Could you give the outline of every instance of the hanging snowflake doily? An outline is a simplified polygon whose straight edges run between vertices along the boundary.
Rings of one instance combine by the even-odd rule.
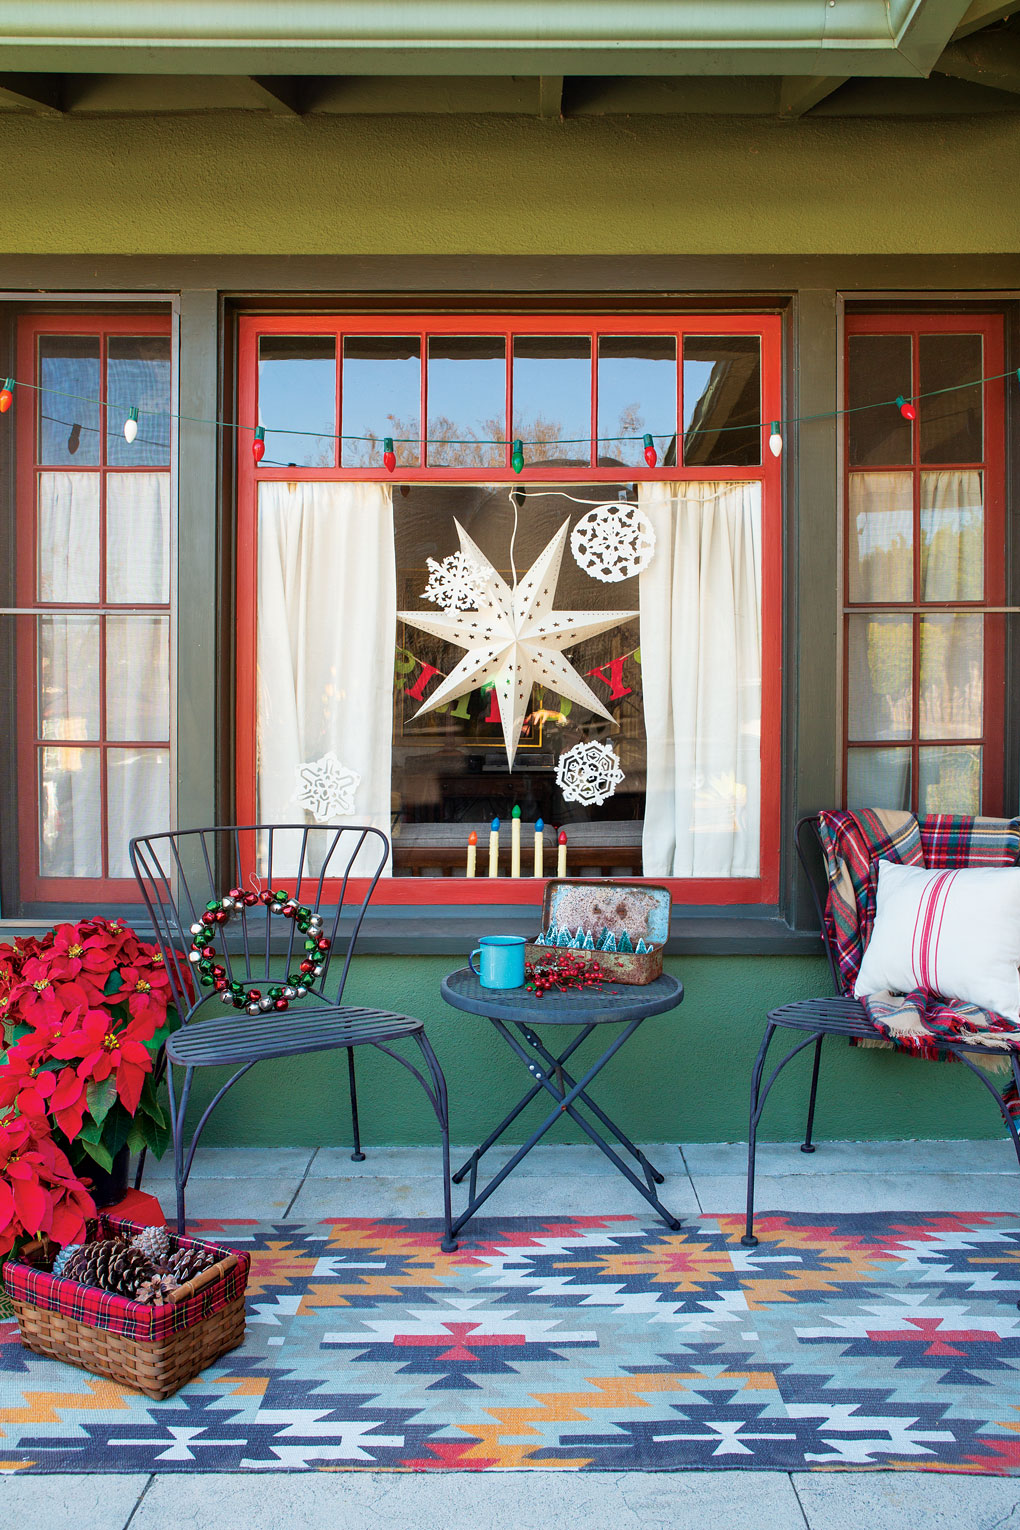
[[[333,750],[329,750],[319,760],[298,765],[297,772],[299,787],[293,800],[310,811],[318,822],[327,822],[353,812],[355,794],[361,780],[361,776],[342,764]]]
[[[483,590],[484,577],[476,565],[461,552],[457,552],[444,559],[441,563],[430,557],[426,560],[429,576],[427,587],[422,593],[422,598],[433,602],[445,610],[465,611],[477,609]]]
[[[592,578],[605,583],[615,583],[639,574],[650,563],[655,547],[655,534],[649,518],[635,505],[607,503],[591,509],[577,522],[571,534],[571,549],[578,566]]]
[[[595,741],[581,741],[559,757],[556,769],[556,780],[565,801],[600,806],[613,795],[625,776],[612,745]]]

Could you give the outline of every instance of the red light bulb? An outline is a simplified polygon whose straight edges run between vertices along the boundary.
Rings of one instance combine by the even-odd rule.
[[[396,460],[394,449],[393,439],[387,436],[384,439],[383,463],[387,471],[391,473],[395,470]]]
[[[646,463],[649,468],[654,468],[657,464],[657,454],[651,434],[645,433],[643,437],[644,453],[644,458]]]
[[[902,416],[909,421],[914,421],[917,417],[917,407],[901,395],[897,397],[896,402]]]
[[[4,382],[3,387],[0,391],[0,413],[6,413],[11,407],[13,403],[13,391],[15,384],[15,379],[8,377]]]
[[[260,426],[255,428],[255,433],[252,445],[252,452],[254,461],[256,466],[261,462],[265,452],[264,428]]]

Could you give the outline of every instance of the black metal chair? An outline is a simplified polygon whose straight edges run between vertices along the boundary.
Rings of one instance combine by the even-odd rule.
[[[753,1232],[756,1144],[758,1126],[768,1095],[787,1063],[813,1044],[814,1048],[805,1137],[799,1151],[814,1154],[813,1131],[822,1046],[826,1036],[873,1041],[879,1037],[860,1002],[842,992],[839,967],[823,918],[828,886],[816,815],[810,815],[798,821],[795,833],[796,850],[810,886],[836,996],[798,1001],[769,1012],[765,1032],[751,1075],[747,1184],[746,1224],[741,1243],[751,1248],[759,1243]],[[954,1042],[945,1044],[944,1051],[954,1056],[970,1070],[995,1100],[1005,1122],[1020,1164],[1020,1133],[1002,1094],[973,1060],[974,1055],[988,1058],[988,1049]],[[773,1069],[763,1085],[768,1050],[778,1028],[804,1034]],[[1015,1050],[1010,1055],[1012,1083],[1020,1090],[1020,1058]]]
[[[380,1009],[344,1005],[342,998],[362,922],[389,853],[388,838],[376,828],[258,825],[213,827],[133,838],[129,854],[167,970],[182,1023],[165,1048],[173,1144],[178,1232],[185,1231],[185,1191],[198,1141],[214,1109],[236,1082],[260,1060],[346,1048],[355,1162],[364,1159],[360,1141],[354,1048],[371,1045],[401,1063],[420,1082],[438,1119],[442,1140],[444,1250],[453,1250],[447,1089],[444,1075],[419,1019]],[[237,1068],[202,1112],[185,1155],[185,1119],[195,1070],[225,1065]],[[428,1077],[389,1044],[409,1039],[419,1047]],[[334,996],[325,993],[331,962],[343,960]],[[353,878],[366,878],[364,895],[348,896]],[[179,1097],[173,1067],[185,1069]],[[264,885],[244,868],[262,867]],[[222,1000],[230,1013],[208,1014]]]

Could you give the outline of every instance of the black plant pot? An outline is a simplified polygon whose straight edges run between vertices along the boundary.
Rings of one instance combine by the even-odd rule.
[[[115,1204],[122,1199],[128,1189],[129,1151],[126,1145],[114,1156],[109,1172],[92,1162],[87,1172],[91,1182],[90,1191],[97,1207],[103,1209]]]

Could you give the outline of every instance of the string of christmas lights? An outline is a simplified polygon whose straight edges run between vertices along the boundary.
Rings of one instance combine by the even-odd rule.
[[[719,426],[696,427],[684,432],[684,439],[702,434],[719,435],[736,431],[767,430],[768,451],[778,459],[784,449],[784,428],[856,414],[873,409],[896,408],[905,420],[916,421],[919,402],[1015,376],[1020,384],[1020,367],[923,392],[830,411]],[[273,427],[144,408],[52,388],[7,376],[0,391],[0,415],[11,411],[17,387],[53,395],[101,408],[127,411],[122,433],[129,445],[138,438],[139,416],[212,426],[218,429],[252,433],[251,450],[256,467],[265,457],[267,431],[273,434]],[[527,441],[521,438],[504,438],[455,440],[444,438],[359,435],[287,428],[279,434],[369,445],[378,448],[381,438],[383,467],[392,474],[396,467],[396,445],[458,447],[511,447],[510,465],[517,475],[525,468],[525,447],[552,448],[570,446],[593,446],[593,437]],[[656,434],[646,432],[597,436],[599,444],[641,442],[646,465],[653,470],[659,461],[655,440],[674,441],[677,431],[671,430]],[[70,424],[69,450],[75,451],[82,429],[93,429],[73,420]]]

